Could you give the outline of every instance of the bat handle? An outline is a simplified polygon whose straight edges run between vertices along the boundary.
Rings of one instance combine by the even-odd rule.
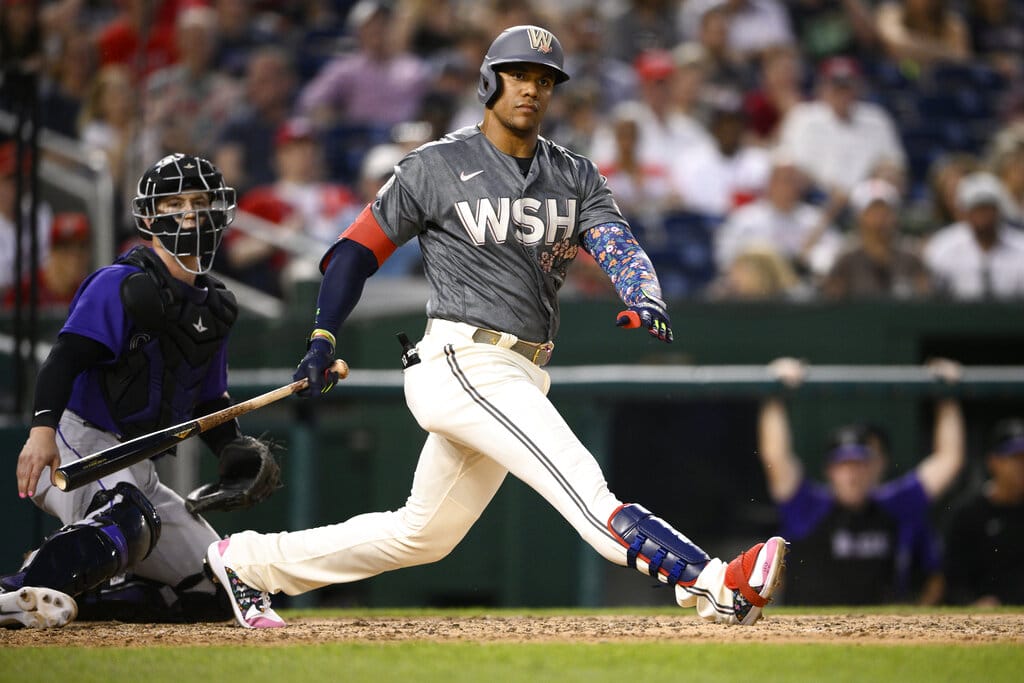
[[[68,479],[64,472],[58,469],[53,473],[53,480],[54,484],[59,490],[64,491],[68,491]]]
[[[619,313],[616,320],[617,326],[629,329],[639,328],[641,325],[641,321],[638,313],[631,310],[624,310]]]
[[[337,374],[340,381],[348,377],[349,371],[349,367],[345,361],[341,359],[336,359],[329,370],[329,371]]]

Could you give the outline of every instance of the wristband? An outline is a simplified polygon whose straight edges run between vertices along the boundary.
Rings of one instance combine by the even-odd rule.
[[[320,338],[324,339],[330,343],[333,351],[336,346],[336,339],[334,335],[326,329],[318,328],[312,331],[307,341],[307,348],[314,339]]]

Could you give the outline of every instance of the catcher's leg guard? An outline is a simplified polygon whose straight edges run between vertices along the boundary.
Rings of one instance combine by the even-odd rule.
[[[664,521],[638,504],[626,504],[617,509],[609,518],[608,528],[621,545],[627,548],[627,565],[643,573],[645,569],[638,566],[638,559],[646,566],[646,573],[667,584],[689,586],[695,583],[700,573],[710,560],[708,554]]]
[[[45,540],[23,572],[22,585],[52,588],[73,596],[95,587],[105,581],[124,572],[127,568],[147,557],[159,538],[160,520],[156,510],[136,487],[126,482],[121,482],[113,490],[97,492],[90,506],[90,514],[83,521],[63,527]]]

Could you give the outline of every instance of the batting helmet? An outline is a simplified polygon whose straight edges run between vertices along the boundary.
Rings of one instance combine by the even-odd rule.
[[[182,267],[191,272],[202,273],[210,269],[224,231],[234,219],[236,208],[236,194],[234,189],[225,185],[221,172],[209,161],[201,157],[181,154],[173,154],[165,157],[145,171],[139,181],[136,195],[132,202],[132,211],[136,226],[145,239],[158,238],[163,246],[175,256],[196,256],[199,263],[199,271],[193,271],[176,259]],[[161,199],[192,192],[207,192],[210,207],[186,210],[161,211],[159,207]],[[196,228],[182,228],[185,218],[192,215],[196,218]]]
[[[551,32],[543,28],[531,25],[519,25],[504,30],[493,42],[489,48],[480,68],[480,79],[477,92],[479,100],[488,107],[499,96],[500,84],[495,67],[503,64],[518,63],[530,63],[548,66],[556,72],[555,80],[556,84],[568,80],[569,76],[563,69],[564,54],[560,42]]]

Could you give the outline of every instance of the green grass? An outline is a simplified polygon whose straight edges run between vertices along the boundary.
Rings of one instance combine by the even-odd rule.
[[[231,683],[304,683],[308,681],[371,681],[378,683],[425,681],[491,683],[583,682],[682,681],[686,683],[744,681],[795,681],[933,683],[945,681],[992,683],[1023,680],[1024,646],[1008,643],[957,645],[830,643],[741,642],[717,643],[704,640],[691,642],[530,643],[404,642],[165,647],[39,648],[6,648],[0,651],[0,682],[107,683]],[[346,617],[423,616],[626,614],[679,614],[675,609],[467,609],[286,610],[286,616]],[[840,607],[813,610],[779,607],[771,611],[781,614],[977,614],[969,609],[902,607],[869,609]],[[1021,615],[1020,608],[995,611]]]
[[[898,681],[902,683],[933,683],[943,681],[1018,681],[1024,661],[1024,651],[1017,645],[947,646],[916,646],[720,644],[548,644],[388,643],[384,644],[331,644],[276,647],[195,647],[135,649],[111,648],[64,650],[27,648],[0,652],[0,680],[13,682],[98,683],[129,681],[184,683],[222,681],[293,683],[309,681],[441,681],[447,683],[491,681],[499,682],[577,681],[586,682],[642,680],[690,681]]]

